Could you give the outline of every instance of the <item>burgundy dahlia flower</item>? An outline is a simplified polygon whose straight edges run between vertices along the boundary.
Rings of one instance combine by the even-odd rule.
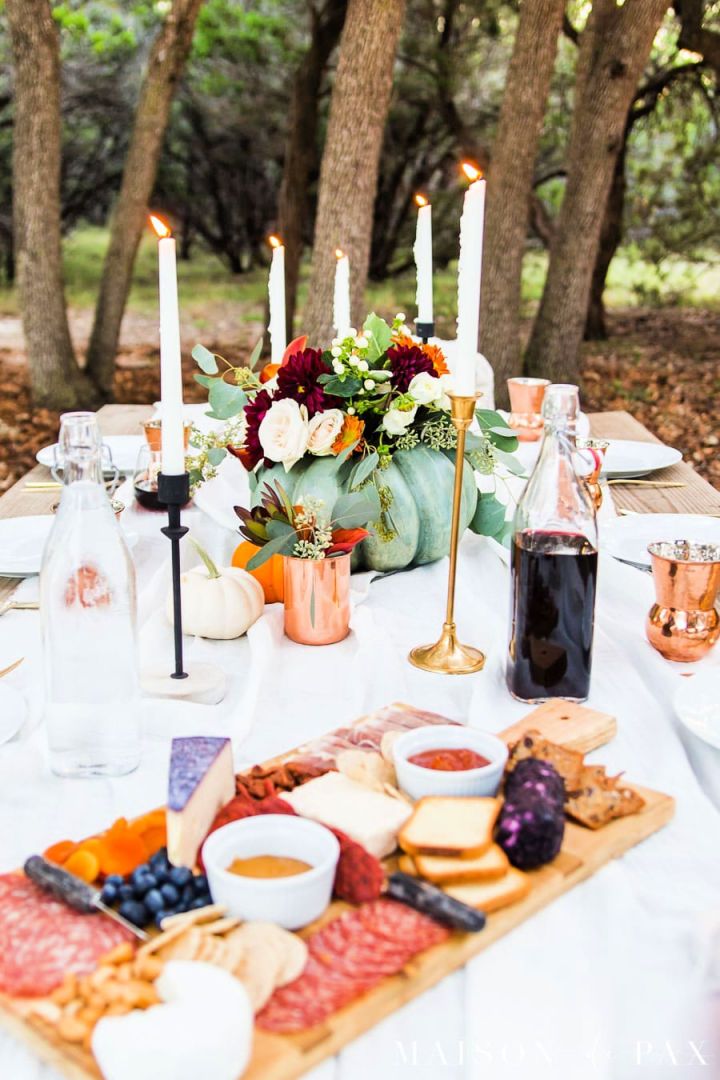
[[[419,373],[426,372],[432,375],[436,374],[432,360],[417,346],[396,345],[389,349],[387,355],[392,373],[392,384],[401,393],[406,393],[412,380]]]
[[[322,350],[307,348],[290,357],[286,363],[277,371],[277,389],[274,396],[275,400],[290,398],[307,407],[309,419],[317,413],[339,405],[338,399],[326,395],[323,386],[317,382],[319,375],[332,373],[322,357]]]
[[[249,472],[262,460],[264,456],[258,433],[260,425],[272,404],[272,399],[267,390],[260,390],[252,401],[245,407],[244,414],[246,422],[246,430],[244,444],[241,450],[237,454]]]

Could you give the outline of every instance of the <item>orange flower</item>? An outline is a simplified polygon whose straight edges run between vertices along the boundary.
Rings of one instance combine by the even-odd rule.
[[[259,376],[260,382],[264,384],[274,378],[279,370],[281,365],[276,363],[268,363],[261,369]]]
[[[360,441],[364,428],[364,422],[354,415],[346,415],[344,421],[342,429],[332,445],[332,451],[333,455],[337,455],[354,443]]]
[[[444,354],[439,346],[428,343],[420,346],[425,355],[430,359],[433,364],[435,371],[438,376],[449,374],[449,369],[446,362]]]

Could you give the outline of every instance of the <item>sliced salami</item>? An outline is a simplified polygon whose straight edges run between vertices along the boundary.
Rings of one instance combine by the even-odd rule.
[[[397,973],[416,951],[403,943],[393,942],[380,937],[368,929],[361,921],[358,913],[354,912],[350,916],[335,920],[313,937],[310,943],[310,952],[324,965],[337,972],[343,972],[360,980],[368,979],[371,986],[378,978]]]
[[[451,931],[428,917],[396,901],[385,899],[379,899],[363,906],[359,911],[359,917],[366,928],[379,936],[392,942],[405,944],[412,949],[413,954],[424,950],[447,939]]]
[[[133,940],[133,934],[101,914],[83,915],[72,910],[61,902],[53,899],[20,874],[0,875],[0,990],[14,996],[36,996],[48,993],[61,983],[66,972],[82,975],[92,972],[101,957],[122,942]]]

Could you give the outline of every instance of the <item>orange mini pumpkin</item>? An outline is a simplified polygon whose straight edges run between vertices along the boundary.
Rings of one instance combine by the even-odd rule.
[[[282,556],[274,555],[256,569],[247,571],[262,585],[266,603],[283,602],[284,596],[283,565]],[[249,541],[245,540],[239,544],[233,553],[231,561],[232,566],[247,570],[247,564],[260,549]]]

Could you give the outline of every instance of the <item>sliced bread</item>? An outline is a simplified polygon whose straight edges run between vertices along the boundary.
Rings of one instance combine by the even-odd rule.
[[[462,902],[485,912],[491,913],[516,902],[524,898],[530,890],[530,876],[511,866],[504,876],[494,881],[444,885],[443,889],[449,895]]]
[[[493,844],[482,854],[474,858],[456,858],[418,854],[413,860],[418,873],[427,880],[437,884],[495,880],[504,876],[509,866],[509,861],[504,851],[497,844]]]
[[[409,855],[403,854],[398,857],[398,870],[409,875],[417,877],[418,873],[414,859]]]
[[[414,857],[420,854],[427,855],[473,858],[483,854],[492,844],[494,825],[500,809],[500,802],[497,798],[477,797],[441,797],[431,796],[420,799],[415,805],[412,815],[400,830],[398,839],[401,849]]]

